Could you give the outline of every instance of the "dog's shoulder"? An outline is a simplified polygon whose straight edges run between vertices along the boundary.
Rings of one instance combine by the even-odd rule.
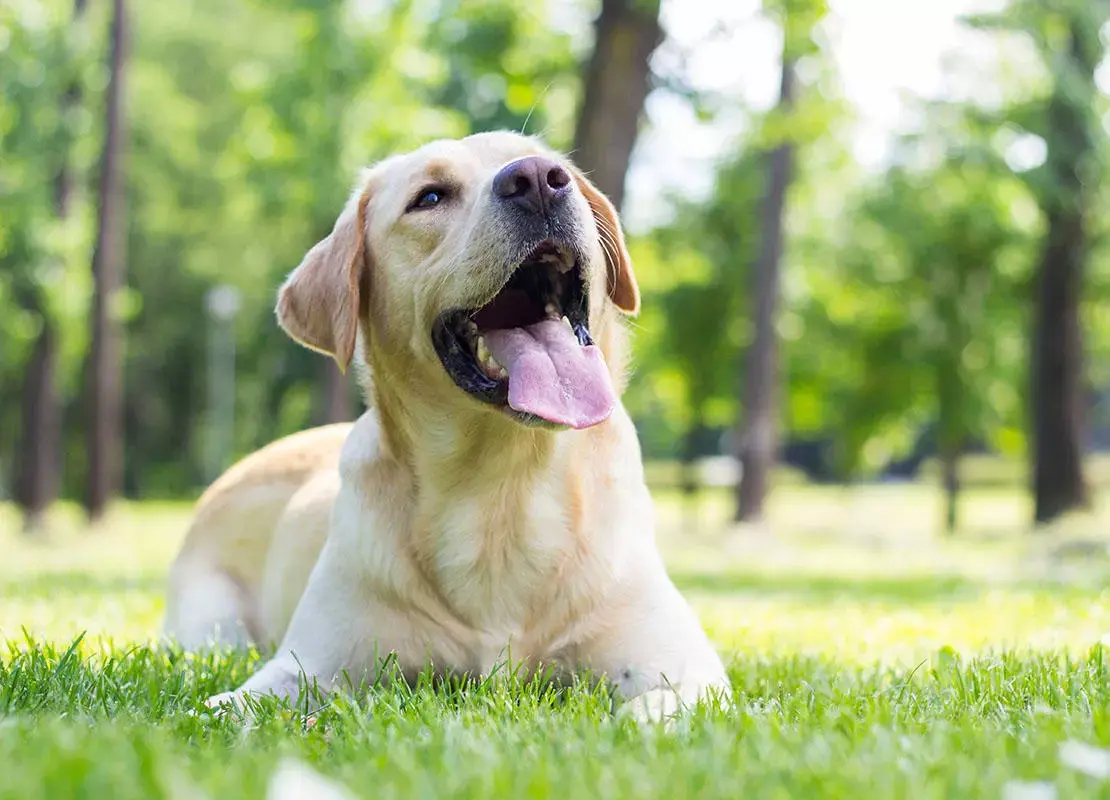
[[[383,455],[383,447],[381,422],[372,409],[364,412],[353,425],[343,444],[339,458],[339,472],[344,481],[360,478],[370,468],[379,463]]]

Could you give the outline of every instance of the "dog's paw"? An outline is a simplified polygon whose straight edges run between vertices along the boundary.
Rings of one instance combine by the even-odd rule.
[[[228,691],[211,696],[205,702],[205,706],[210,709],[216,711],[225,711],[233,709],[243,710],[243,694],[237,691]]]
[[[617,713],[620,718],[631,718],[641,723],[663,723],[669,726],[684,711],[685,705],[677,692],[669,688],[656,688],[630,698],[619,707]]]
[[[213,695],[206,700],[204,713],[208,714],[210,719],[221,721],[229,721],[233,727],[239,730],[240,738],[244,740],[256,730],[260,722],[258,715],[259,709],[254,697],[247,698],[247,693],[241,690],[237,690]]]
[[[204,703],[208,714],[219,720],[229,719],[238,722],[246,731],[254,728],[258,721],[256,717],[257,703],[250,702],[255,698],[248,699],[246,693],[240,690],[219,693],[210,697]]]

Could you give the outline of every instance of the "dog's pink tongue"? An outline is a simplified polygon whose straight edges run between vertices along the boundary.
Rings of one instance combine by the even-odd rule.
[[[509,405],[515,410],[530,413],[549,421],[581,429],[600,423],[609,417],[617,401],[608,369],[597,345],[581,346],[569,326],[559,320],[546,320],[526,327],[486,331],[483,335],[490,354],[507,370],[509,377]]]

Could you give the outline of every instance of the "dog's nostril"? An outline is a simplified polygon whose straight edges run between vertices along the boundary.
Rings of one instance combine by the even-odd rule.
[[[510,188],[512,189],[503,196],[515,197],[523,195],[529,192],[532,187],[531,181],[525,175],[518,175]]]
[[[570,176],[566,170],[560,166],[556,165],[549,170],[546,177],[548,186],[554,189],[560,189],[566,187],[570,182]]]

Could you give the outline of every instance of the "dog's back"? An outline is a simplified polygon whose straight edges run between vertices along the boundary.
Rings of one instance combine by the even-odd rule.
[[[285,437],[249,455],[228,469],[198,500],[188,534],[171,569],[163,634],[189,649],[211,644],[242,645],[270,638],[267,621],[260,615],[258,595],[274,578],[267,579],[267,572],[288,570],[289,564],[269,564],[274,536],[303,535],[306,540],[297,550],[308,557],[317,552],[325,535],[332,483],[338,482],[336,469],[341,448],[352,425],[344,423],[315,428]],[[283,517],[294,511],[299,523],[295,532],[282,525]],[[314,489],[312,499],[293,502],[306,486]],[[315,517],[324,516],[313,525],[303,524],[306,506]]]

